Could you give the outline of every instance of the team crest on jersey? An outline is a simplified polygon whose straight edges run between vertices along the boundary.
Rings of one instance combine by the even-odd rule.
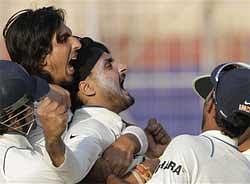
[[[159,169],[165,169],[163,170],[167,169],[178,175],[179,175],[182,169],[182,166],[178,164],[177,164],[173,161],[164,161],[160,163],[156,169],[154,173],[158,172]]]

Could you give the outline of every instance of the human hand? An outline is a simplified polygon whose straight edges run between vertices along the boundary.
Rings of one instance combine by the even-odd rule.
[[[45,143],[46,149],[49,155],[54,166],[58,167],[59,166],[63,163],[65,159],[64,155],[65,151],[65,145],[61,138],[61,136],[65,130],[66,128],[68,116],[67,109],[65,105],[60,104],[57,102],[47,97],[44,98],[44,99],[39,102],[37,109],[37,117],[40,121],[43,128],[43,131],[45,139]]]
[[[44,131],[44,135],[46,139],[47,140],[54,141],[61,137],[62,133],[65,131],[67,124],[68,114],[67,110],[68,110],[66,106],[58,103],[57,101],[53,100],[52,101],[49,97],[45,97],[44,99],[39,102],[37,109],[37,116],[40,121]]]
[[[112,172],[114,174],[117,176],[124,176],[124,175],[132,161],[133,157],[134,159],[134,155],[138,150],[138,144],[139,144],[137,139],[134,135],[130,134],[124,134],[126,135],[121,135],[113,144],[106,149],[103,155],[103,158],[108,162]]]
[[[148,145],[148,150],[146,154],[149,158],[156,158],[160,157],[163,153],[168,144],[170,143],[171,139],[170,137],[160,123],[158,123],[156,119],[152,118],[153,119],[149,119],[148,123],[146,128],[144,129],[148,139],[149,147]]]
[[[48,97],[52,100],[56,101],[60,104],[64,105],[68,108],[72,107],[71,106],[71,103],[70,94],[67,90],[58,85],[53,84],[49,84],[50,88],[50,90],[48,94],[47,93],[47,97]]]

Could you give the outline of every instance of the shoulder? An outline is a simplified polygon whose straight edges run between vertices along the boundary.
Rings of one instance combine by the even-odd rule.
[[[163,155],[161,156],[166,157],[166,156],[169,157],[170,156],[183,158],[184,157],[189,157],[190,155],[199,154],[199,152],[203,149],[206,144],[206,139],[202,139],[204,138],[202,136],[186,135],[181,135],[174,138],[167,147]]]
[[[177,148],[182,147],[180,148],[187,147],[195,147],[201,142],[201,138],[200,136],[188,135],[184,134],[186,135],[181,135],[176,137],[170,142],[169,146],[175,146]]]
[[[70,125],[69,130],[72,130],[82,132],[84,130],[90,130],[88,129],[97,130],[101,130],[106,127],[98,120],[93,116],[87,112],[84,108],[83,108],[76,110],[73,116],[72,121]]]
[[[81,119],[82,115],[81,117],[79,114],[75,114],[71,124],[66,134],[66,136],[64,140],[68,143],[69,142],[85,142],[88,140],[94,140],[100,144],[108,142],[109,144],[115,140],[115,139],[114,135],[110,131],[103,123],[93,117],[89,116],[90,117]],[[82,116],[88,117],[86,115],[86,114]],[[73,139],[72,140],[73,137],[77,137]]]

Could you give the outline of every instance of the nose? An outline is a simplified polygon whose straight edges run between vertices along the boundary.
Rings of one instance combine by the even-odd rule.
[[[126,74],[128,70],[127,65],[123,64],[118,63],[120,64],[118,64],[119,73],[122,74]]]
[[[77,50],[81,48],[81,44],[78,38],[74,36],[72,36],[72,46],[73,50]]]

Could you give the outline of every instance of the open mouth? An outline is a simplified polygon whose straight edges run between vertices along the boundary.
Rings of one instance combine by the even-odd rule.
[[[124,90],[126,89],[124,89],[125,75],[121,75],[120,78],[120,88]]]
[[[121,89],[125,90],[124,87],[124,81],[126,80],[121,80],[120,85]]]
[[[76,59],[71,59],[68,63],[68,73],[72,75],[73,75],[75,71],[74,67],[75,69]]]
[[[124,85],[125,81],[125,77],[127,76],[123,75],[122,75],[120,79],[120,87],[123,92],[127,95],[128,95],[128,91],[125,89]]]
[[[74,67],[76,63],[76,58],[72,58],[68,63],[69,66],[73,66]]]

